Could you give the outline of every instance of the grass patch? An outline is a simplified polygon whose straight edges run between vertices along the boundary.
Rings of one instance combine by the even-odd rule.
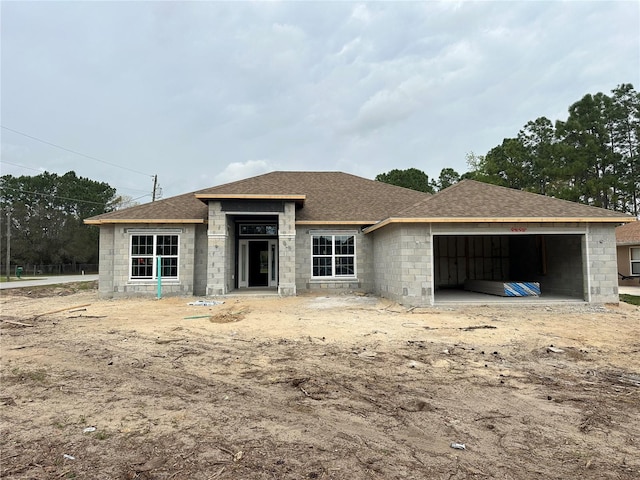
[[[640,306],[640,296],[631,295],[627,294],[620,294],[620,301],[634,305],[636,305]]]
[[[75,285],[77,285],[77,291],[82,291],[93,290],[97,289],[97,282],[95,281],[88,281],[84,282],[79,282]]]

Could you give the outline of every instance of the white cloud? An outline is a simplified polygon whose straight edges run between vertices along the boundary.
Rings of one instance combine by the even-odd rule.
[[[268,161],[264,160],[250,160],[246,162],[233,162],[227,165],[225,169],[213,176],[214,185],[223,184],[262,174],[272,171],[273,169]]]
[[[347,131],[358,134],[366,134],[388,125],[397,123],[410,117],[415,111],[424,108],[428,98],[429,88],[429,79],[424,77],[412,77],[398,85],[378,91],[368,99],[364,103],[359,110],[353,124],[348,127]]]
[[[351,19],[367,24],[371,22],[373,17],[372,13],[366,4],[357,4],[353,9],[351,13]]]

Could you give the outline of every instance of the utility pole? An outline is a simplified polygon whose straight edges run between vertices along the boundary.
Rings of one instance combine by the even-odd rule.
[[[152,201],[153,203],[156,199],[157,181],[157,173],[153,178],[153,188],[152,197]]]
[[[6,264],[6,273],[7,281],[10,281],[10,245],[11,229],[10,225],[11,221],[11,214],[9,210],[7,213],[7,241]]]

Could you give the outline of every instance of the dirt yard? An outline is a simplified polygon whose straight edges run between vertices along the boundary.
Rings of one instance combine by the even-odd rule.
[[[1,299],[1,479],[475,479],[638,479],[640,470],[640,306],[494,306],[409,309],[375,297],[349,295],[284,298],[232,297],[215,306],[187,305],[197,298],[100,300],[95,290],[69,288],[3,291]]]

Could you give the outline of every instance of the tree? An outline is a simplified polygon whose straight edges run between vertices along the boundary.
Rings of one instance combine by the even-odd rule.
[[[640,93],[636,92],[631,84],[622,84],[613,90],[611,109],[614,126],[612,133],[613,149],[620,157],[616,174],[619,180],[620,194],[616,199],[619,204],[619,210],[630,212],[636,216],[640,215]]]
[[[439,191],[444,189],[460,181],[460,174],[451,168],[447,167],[442,169],[440,173],[437,181],[433,181],[432,184],[435,190]]]
[[[76,176],[75,172],[71,171],[62,176],[45,172],[39,175],[15,177],[8,175],[0,177],[0,213],[3,219],[7,218],[7,212],[11,212],[11,255],[14,262],[25,264],[57,264],[98,263],[98,243],[99,233],[97,228],[83,224],[84,219],[113,209],[112,205],[115,195],[115,189],[104,183]],[[2,230],[3,246],[6,252],[6,229]]]
[[[518,134],[517,139],[522,145],[525,158],[523,162],[527,167],[529,176],[526,189],[535,193],[553,195],[555,190],[555,182],[557,175],[558,155],[559,151],[555,128],[552,122],[544,116],[532,121],[528,122]]]
[[[638,215],[640,207],[640,97],[631,84],[622,84],[612,91],[613,95],[609,96],[602,93],[588,94],[570,106],[568,118],[564,121],[553,122],[544,117],[528,122],[515,138],[506,138],[484,156],[468,154],[467,161],[471,170],[460,177],[478,180],[634,214]]]
[[[511,138],[503,139],[503,143],[489,151],[480,164],[480,169],[486,182],[517,189],[524,189],[531,184],[531,166],[528,162],[525,148],[518,139]]]
[[[139,203],[132,197],[128,195],[120,195],[110,203],[114,210],[120,210],[134,206],[139,205]]]
[[[615,174],[617,158],[614,151],[611,147],[611,119],[607,114],[610,109],[611,99],[602,93],[594,95],[588,94],[569,108],[569,116],[566,122],[557,122],[558,133],[564,146],[561,174],[566,184],[565,191],[569,193],[570,199],[574,199],[583,203],[605,208],[613,208],[612,195],[616,180]]]
[[[377,181],[415,190],[428,193],[434,193],[434,189],[430,182],[427,174],[422,171],[415,168],[408,168],[410,169],[402,170],[394,169],[387,173],[378,174],[374,179]]]

